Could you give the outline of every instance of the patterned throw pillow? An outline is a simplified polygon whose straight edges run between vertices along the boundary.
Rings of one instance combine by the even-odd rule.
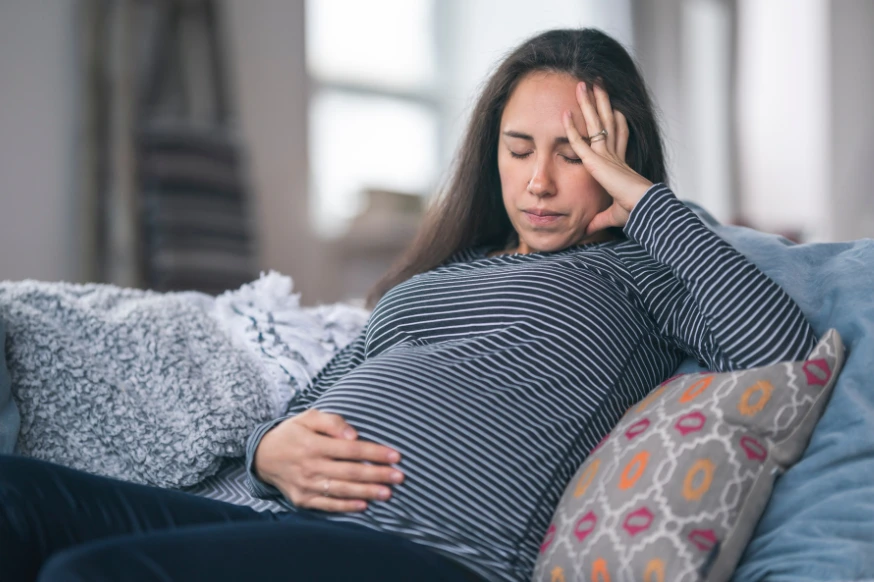
[[[768,500],[775,478],[800,458],[832,390],[845,356],[839,333],[829,329],[805,361],[787,362],[736,372],[690,374],[669,379],[628,412],[605,440],[592,452],[567,487],[545,535],[533,579],[538,581],[647,582],[723,581],[729,579]]]

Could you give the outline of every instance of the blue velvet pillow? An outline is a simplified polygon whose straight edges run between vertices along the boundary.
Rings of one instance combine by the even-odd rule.
[[[874,240],[866,239],[843,243],[790,244],[786,239],[743,228],[718,225],[702,214],[715,230],[792,295],[820,337],[830,327],[838,330],[849,353],[827,407],[801,460],[777,480],[770,501],[735,572],[734,581],[803,582],[874,579]],[[698,369],[695,363],[687,360],[680,370],[686,372]]]
[[[20,423],[19,412],[11,394],[11,382],[6,363],[5,347],[6,331],[4,322],[0,318],[0,454],[9,454],[13,452],[17,440]]]

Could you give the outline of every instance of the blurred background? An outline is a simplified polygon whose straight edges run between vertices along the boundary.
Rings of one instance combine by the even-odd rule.
[[[260,270],[274,269],[291,276],[306,305],[362,297],[410,239],[426,201],[445,176],[480,85],[501,57],[525,38],[550,27],[600,27],[623,43],[638,61],[660,111],[672,185],[679,196],[700,203],[722,221],[749,225],[804,241],[835,241],[874,236],[874,34],[874,0],[273,0],[0,0],[0,278],[105,282],[160,290],[193,289],[216,293],[256,278]]]

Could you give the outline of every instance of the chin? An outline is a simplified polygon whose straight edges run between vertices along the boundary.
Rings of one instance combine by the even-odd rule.
[[[548,240],[540,240],[532,241],[527,245],[532,252],[539,252],[544,253],[561,251],[571,246],[574,244],[563,240],[559,241],[546,239]]]

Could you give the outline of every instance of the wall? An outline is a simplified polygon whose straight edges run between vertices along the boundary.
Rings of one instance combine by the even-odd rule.
[[[75,154],[78,86],[76,69],[75,2],[48,0],[0,2],[0,279],[83,280],[82,237],[77,221]],[[230,39],[230,63],[239,85],[237,95],[242,136],[249,148],[251,185],[256,198],[257,218],[261,234],[260,267],[295,275],[295,285],[314,301],[319,281],[318,254],[320,247],[309,234],[307,207],[306,104],[308,91],[304,66],[304,0],[249,0],[226,3],[227,29]]]
[[[310,231],[308,206],[307,105],[309,91],[305,66],[305,35],[304,0],[225,0],[225,12],[241,134],[251,160],[250,173],[260,237],[260,269],[273,269],[293,277],[295,289],[302,292],[304,301],[311,303],[318,301],[325,272],[320,267],[322,246]]]
[[[846,240],[874,236],[874,195],[870,184],[874,183],[874,149],[874,108],[870,105],[874,89],[874,71],[870,63],[874,53],[874,3],[858,0],[773,0],[767,3],[745,0],[740,3],[740,25],[748,41],[742,44],[747,74],[739,89],[743,96],[737,122],[743,133],[741,155],[745,157],[745,207],[754,225],[771,230],[799,229],[806,240]]]
[[[831,217],[827,203],[831,170],[828,143],[832,128],[829,112],[829,101],[839,90],[825,81],[829,76],[830,35],[828,29],[829,3],[821,0],[740,0],[738,14],[740,72],[736,89],[738,94],[737,121],[741,175],[742,207],[745,216],[755,227],[778,232],[797,231],[807,240],[827,240],[832,238]]]
[[[845,240],[874,236],[874,195],[870,195],[874,174],[874,150],[870,136],[874,133],[874,112],[870,97],[874,92],[874,69],[869,65],[874,53],[874,3],[861,0],[662,0],[634,0],[636,53],[662,112],[673,184],[680,196],[702,202],[722,220],[739,218],[760,229],[798,235],[809,241]],[[702,55],[702,50],[716,50],[727,42],[737,43],[736,63],[716,54]],[[734,15],[733,31],[715,23],[719,14]],[[725,73],[714,78],[706,71],[725,66]],[[728,103],[732,118],[727,120],[718,111]],[[714,182],[715,166],[729,173]],[[711,34],[702,34],[703,27],[711,27]]]
[[[78,280],[79,274],[76,222],[68,218],[75,213],[74,149],[76,92],[74,68],[74,2],[53,0],[0,1],[0,280],[31,278],[49,280]]]
[[[730,0],[635,0],[634,5],[634,30],[637,60],[655,101],[661,125],[670,185],[679,197],[699,202],[720,220],[727,221],[735,217],[738,203],[734,179],[734,159],[731,145],[733,138],[730,115],[731,101],[731,71],[732,21]]]
[[[682,51],[681,21],[682,17],[682,0],[663,0],[657,3],[649,0],[634,0],[634,33],[636,49],[634,54],[654,99],[662,129],[670,181],[673,188],[684,197],[694,198],[688,166],[684,162],[690,158],[692,152],[685,139],[686,125]]]
[[[832,2],[829,33],[832,49],[829,61],[831,72],[823,84],[831,88],[832,94],[830,110],[831,126],[830,137],[821,139],[826,151],[831,151],[830,161],[831,171],[828,187],[831,197],[826,200],[832,219],[830,237],[836,240],[849,240],[862,237],[874,237],[874,67],[871,62],[874,57],[874,2],[866,0],[841,0]],[[818,136],[808,135],[806,139],[819,142]]]

